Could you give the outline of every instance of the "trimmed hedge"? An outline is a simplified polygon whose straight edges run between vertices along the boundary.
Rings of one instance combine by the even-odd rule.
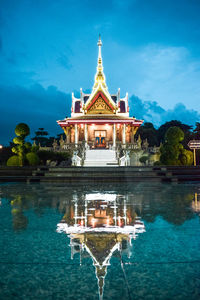
[[[29,135],[30,133],[30,129],[28,125],[24,123],[20,123],[16,126],[15,130],[15,134],[18,136],[24,136],[24,137]]]
[[[43,164],[46,164],[47,159],[48,160],[53,161],[57,161],[59,164],[62,160],[63,161],[67,160],[71,158],[71,154],[68,152],[57,152],[41,150],[37,152],[37,153],[39,157],[39,158]]]
[[[8,159],[7,164],[7,166],[22,166],[22,158],[16,155],[12,156]]]
[[[26,158],[30,166],[34,166],[38,165],[40,160],[39,159],[38,155],[36,153],[32,152],[26,154]]]

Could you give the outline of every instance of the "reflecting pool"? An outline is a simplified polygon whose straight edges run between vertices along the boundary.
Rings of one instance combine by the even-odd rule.
[[[129,299],[200,299],[200,184],[171,184],[153,183],[79,185],[75,184],[21,184],[0,184],[0,193],[0,299]]]

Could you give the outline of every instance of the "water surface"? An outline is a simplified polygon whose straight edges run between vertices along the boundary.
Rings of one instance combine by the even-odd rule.
[[[0,185],[1,204],[0,209],[0,243],[1,247],[0,256],[0,299],[152,299],[200,299],[200,225],[199,219],[200,207],[200,184],[160,184],[135,183],[133,184],[97,184],[93,185],[61,184],[4,184]]]

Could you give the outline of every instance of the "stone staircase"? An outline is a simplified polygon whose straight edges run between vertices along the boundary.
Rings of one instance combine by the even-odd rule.
[[[102,167],[115,166],[119,166],[118,162],[116,158],[116,154],[114,150],[100,149],[94,149],[92,150],[86,150],[86,154],[84,163],[84,167],[90,167],[95,166]]]

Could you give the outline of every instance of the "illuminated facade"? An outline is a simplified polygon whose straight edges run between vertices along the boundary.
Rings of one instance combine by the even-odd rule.
[[[117,93],[118,94],[112,95],[109,93],[103,68],[101,51],[102,43],[100,36],[99,35],[98,48],[98,56],[97,71],[95,76],[95,80],[91,94],[84,94],[81,88],[80,93],[80,98],[76,98],[72,92],[72,98],[71,117],[57,121],[66,134],[66,144],[73,144],[76,146],[84,142],[85,148],[88,149],[110,149],[115,150],[117,145],[120,144],[125,148],[127,143],[134,143],[134,136],[138,128],[144,121],[129,116],[128,94],[123,98],[120,97],[120,88]]]

